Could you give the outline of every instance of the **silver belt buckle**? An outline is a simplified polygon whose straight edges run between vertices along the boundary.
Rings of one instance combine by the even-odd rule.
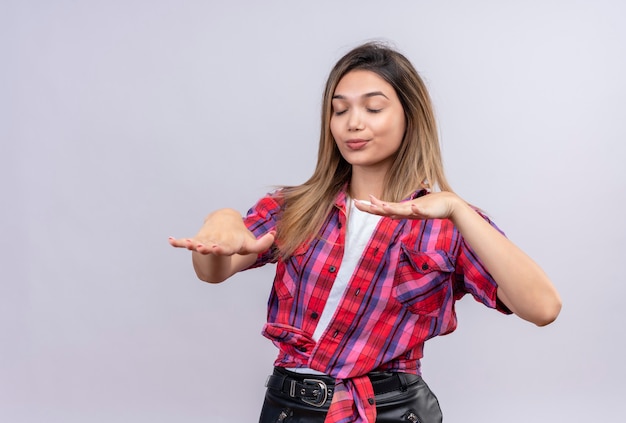
[[[315,399],[311,400],[303,397],[299,398],[305,403],[317,407],[322,407],[328,399],[328,387],[323,381],[315,379],[304,379],[302,383],[316,386],[318,389],[313,389],[313,394],[315,395]],[[304,396],[305,392],[304,391],[300,394]]]

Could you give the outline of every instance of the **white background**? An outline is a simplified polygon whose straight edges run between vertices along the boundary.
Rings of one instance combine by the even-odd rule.
[[[245,1],[155,0],[62,1],[4,0],[0,1],[0,420],[4,422],[257,422],[266,374],[270,373],[276,350],[261,334],[273,267],[244,273],[214,287],[195,280],[188,252],[169,248],[167,236],[193,236],[207,212],[227,205],[243,212],[276,184],[300,184],[312,173],[317,152],[321,91],[332,64],[351,48],[369,39],[389,40],[410,58],[429,85],[438,116],[447,173],[457,193],[487,211],[504,231],[543,266],[560,291],[565,305],[558,320],[546,329],[488,310],[468,297],[458,304],[460,323],[457,333],[428,342],[423,366],[425,378],[439,397],[446,422],[623,422],[626,370],[624,362],[625,229],[626,58],[626,3],[617,0],[471,1]]]

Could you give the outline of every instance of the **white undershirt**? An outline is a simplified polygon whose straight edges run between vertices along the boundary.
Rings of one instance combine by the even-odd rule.
[[[352,200],[348,199],[350,205],[349,210],[345,239],[344,254],[337,275],[330,292],[323,311],[320,317],[315,331],[312,338],[316,341],[319,340],[327,328],[335,313],[346,289],[369,241],[381,217],[360,210],[356,208]],[[306,368],[290,369],[290,370],[305,373],[320,373],[314,370]]]

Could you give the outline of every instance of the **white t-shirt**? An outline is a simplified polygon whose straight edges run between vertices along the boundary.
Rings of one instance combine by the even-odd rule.
[[[333,317],[366,247],[381,217],[357,209],[352,200],[348,198],[347,200],[350,204],[345,239],[344,254],[339,269],[323,311],[318,322],[316,329],[313,335],[313,339],[317,341],[323,334]],[[304,373],[322,374],[320,372],[307,368],[288,369],[288,370]]]

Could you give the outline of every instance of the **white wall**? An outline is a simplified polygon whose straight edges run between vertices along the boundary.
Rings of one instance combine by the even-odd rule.
[[[0,289],[0,420],[8,422],[255,422],[276,349],[260,335],[273,268],[240,274],[224,285],[212,286],[195,281],[188,252],[169,248],[167,236],[192,236],[207,212],[222,206],[245,210],[275,184],[299,184],[311,174],[317,149],[319,107],[322,87],[332,64],[351,47],[371,38],[390,40],[411,59],[427,81],[436,104],[447,170],[453,186],[463,197],[487,210],[506,233],[545,268],[562,294],[564,307],[558,322],[541,330],[514,317],[501,316],[468,299],[459,303],[459,331],[427,344],[423,374],[441,401],[447,422],[619,422],[625,389],[623,298],[626,294],[623,266],[626,258],[625,191],[626,113],[625,4],[620,1],[386,1],[205,1],[197,0],[53,1],[3,0],[0,5],[0,156],[1,220]]]

